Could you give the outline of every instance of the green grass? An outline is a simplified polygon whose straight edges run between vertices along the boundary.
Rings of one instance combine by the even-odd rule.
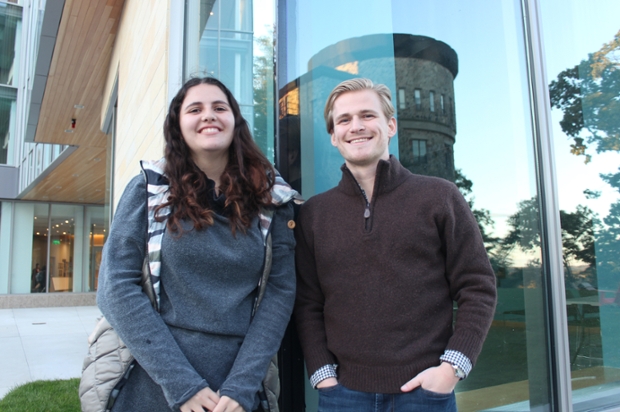
[[[81,412],[80,403],[78,395],[79,378],[65,380],[46,380],[30,382],[20,386],[15,387],[0,400],[0,412]]]

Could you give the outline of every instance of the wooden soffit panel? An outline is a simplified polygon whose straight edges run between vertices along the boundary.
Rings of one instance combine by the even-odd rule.
[[[80,147],[26,195],[23,199],[51,200],[87,203],[103,203],[103,192],[105,188],[105,174],[107,135],[100,130],[104,89],[110,60],[123,6],[125,0],[66,0],[64,5],[42,103],[34,142],[74,145]],[[90,186],[71,183],[73,176],[91,176]],[[100,159],[97,165],[87,161],[86,153],[92,153],[95,148],[100,150],[93,157]],[[62,187],[62,195],[56,187]],[[94,176],[95,170],[102,175]]]
[[[24,196],[22,200],[34,200],[50,202],[82,203],[93,204],[103,204],[105,200],[106,180],[106,149],[94,147],[80,147],[66,159]]]

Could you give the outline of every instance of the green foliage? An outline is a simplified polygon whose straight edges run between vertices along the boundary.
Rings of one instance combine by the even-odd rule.
[[[560,123],[562,130],[575,141],[571,146],[571,153],[580,156],[586,156],[586,164],[591,160],[591,156],[587,153],[588,145],[594,145],[597,153],[608,151],[620,151],[620,30],[611,41],[603,45],[601,49],[589,55],[587,59],[582,61],[574,67],[562,71],[549,86],[551,106],[563,110],[563,117]]]
[[[488,209],[478,209],[474,207],[473,186],[473,182],[466,177],[460,169],[455,169],[455,184],[466,200],[476,220],[492,266],[497,276],[501,276],[511,264],[507,251],[503,249],[501,239],[490,235],[490,231],[494,228],[494,222]]]
[[[574,212],[567,212],[560,209],[560,217],[564,267],[567,281],[574,281],[571,265],[578,262],[588,266],[586,273],[590,282],[596,285],[597,254],[595,250],[595,243],[601,241],[601,237],[605,235],[606,231],[602,230],[594,212],[587,207],[579,204]],[[534,251],[541,247],[540,230],[540,220],[538,198],[534,197],[518,203],[518,210],[508,218],[509,232],[503,240],[503,248],[510,249],[517,247],[524,251]]]
[[[0,400],[0,411],[5,412],[78,412],[81,410],[78,394],[79,378],[65,380],[37,381],[27,383],[13,389]]]

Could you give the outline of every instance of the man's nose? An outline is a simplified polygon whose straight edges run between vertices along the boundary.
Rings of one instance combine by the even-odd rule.
[[[351,121],[351,127],[352,131],[357,132],[363,130],[365,128],[363,123],[359,117],[355,116],[354,116]]]

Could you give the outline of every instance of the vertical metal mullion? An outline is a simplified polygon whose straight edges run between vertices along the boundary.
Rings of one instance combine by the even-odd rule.
[[[45,293],[50,293],[50,287],[49,289],[51,269],[50,262],[51,240],[52,235],[51,226],[51,220],[52,204],[48,202],[48,219],[47,248],[46,269],[45,276],[45,280],[46,284],[45,289]]]
[[[12,292],[11,288],[12,286],[12,280],[13,266],[12,268],[13,260],[13,239],[15,228],[15,220],[16,206],[16,202],[10,202],[11,206],[11,221],[9,229],[8,227],[9,235],[8,233],[9,245],[8,267],[7,280],[7,293],[10,295]],[[7,227],[2,229],[7,230]]]
[[[550,106],[544,60],[544,47],[542,39],[541,25],[538,0],[521,0],[524,16],[524,28],[530,86],[535,146],[539,191],[541,203],[542,237],[546,270],[545,276],[548,300],[547,304],[550,329],[551,347],[549,351],[551,356],[551,373],[554,410],[561,412],[572,412],[572,390],[571,383],[565,290],[563,269],[561,229],[557,188],[557,179],[552,140]]]
[[[222,2],[221,0],[217,2],[218,6],[218,16],[217,39],[217,57],[218,55],[217,77],[219,78],[223,77],[221,75],[221,27],[222,21],[221,17],[222,13]]]

